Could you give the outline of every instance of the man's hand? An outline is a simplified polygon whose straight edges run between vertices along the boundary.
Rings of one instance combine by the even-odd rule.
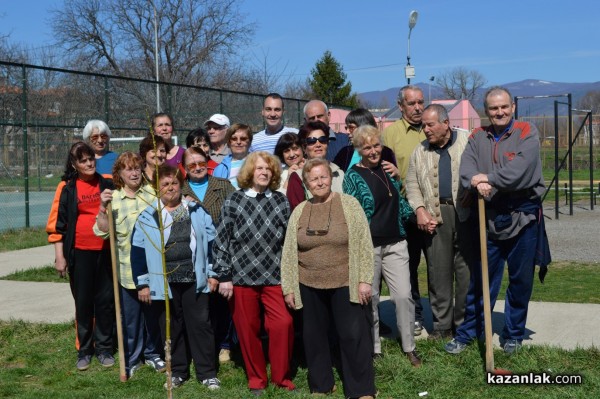
[[[433,234],[434,233],[438,223],[436,219],[423,207],[419,207],[416,212],[418,229],[429,234]]]
[[[471,179],[471,186],[475,188],[477,188],[479,184],[484,183],[488,183],[488,178],[486,174],[480,173],[481,174],[474,175]]]

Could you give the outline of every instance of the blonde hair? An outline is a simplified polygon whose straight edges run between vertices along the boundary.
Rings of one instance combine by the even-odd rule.
[[[238,184],[240,188],[247,189],[253,186],[254,173],[256,166],[256,164],[259,158],[265,161],[272,172],[272,177],[268,188],[273,191],[277,190],[280,186],[281,172],[282,174],[281,164],[278,158],[265,151],[259,151],[257,152],[253,152],[248,155],[237,176]]]
[[[371,141],[374,139],[380,139],[381,134],[378,128],[369,125],[361,125],[354,131],[352,141],[353,146],[357,149],[360,149],[367,141]]]

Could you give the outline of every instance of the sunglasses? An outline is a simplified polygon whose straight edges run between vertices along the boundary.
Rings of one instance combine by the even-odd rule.
[[[186,167],[188,170],[192,170],[198,168],[203,169],[207,168],[207,162],[194,162],[186,165]]]
[[[310,145],[309,146],[313,145],[317,143],[317,141],[322,144],[327,144],[329,141],[329,137],[325,136],[321,136],[317,137],[309,137],[305,139],[306,145]]]

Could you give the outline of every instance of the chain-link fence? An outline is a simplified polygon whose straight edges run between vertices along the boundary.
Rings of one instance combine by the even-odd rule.
[[[89,119],[100,119],[107,122],[116,141],[111,142],[111,151],[137,150],[139,143],[132,139],[145,136],[148,132],[150,115],[156,112],[158,87],[161,111],[170,113],[174,119],[174,132],[179,143],[183,143],[188,132],[200,126],[214,113],[225,113],[233,123],[242,122],[251,126],[255,132],[264,129],[261,113],[263,95],[177,84],[159,83],[149,80],[126,78],[0,61],[0,202],[0,230],[45,225],[53,194],[62,173],[70,144],[82,139],[82,129]],[[298,127],[303,121],[304,100],[284,98],[286,126]]]

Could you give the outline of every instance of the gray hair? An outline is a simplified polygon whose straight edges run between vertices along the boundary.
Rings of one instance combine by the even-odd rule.
[[[442,123],[447,120],[448,122],[449,120],[449,116],[447,111],[445,107],[439,104],[430,104],[424,109],[423,113],[424,113],[429,110],[433,112],[436,112],[438,117],[438,122]]]
[[[89,141],[89,138],[96,129],[99,133],[108,135],[110,138],[111,132],[108,126],[104,121],[100,120],[89,120],[85,126],[82,133],[84,141]]]
[[[507,88],[500,86],[493,86],[487,90],[484,96],[484,109],[488,110],[487,109],[487,105],[488,106],[487,100],[489,96],[502,93],[506,93],[508,96],[512,105],[513,101],[513,97],[509,90]]]
[[[316,100],[311,100],[304,105],[303,110],[304,115],[306,115],[306,112],[309,104],[314,102],[319,103],[324,107],[325,113],[326,114],[329,112],[328,107],[323,101],[314,99]]]
[[[329,173],[329,176],[332,177],[333,175],[332,169],[329,161],[325,159],[321,158],[312,158],[314,159],[307,160],[302,170],[302,179],[306,187],[308,184],[308,174],[316,167],[321,166],[325,166]]]
[[[419,87],[415,85],[406,85],[402,87],[401,87],[398,94],[397,98],[397,102],[400,103],[403,101],[404,97],[404,92],[407,90],[414,90],[423,93],[422,89]]]

